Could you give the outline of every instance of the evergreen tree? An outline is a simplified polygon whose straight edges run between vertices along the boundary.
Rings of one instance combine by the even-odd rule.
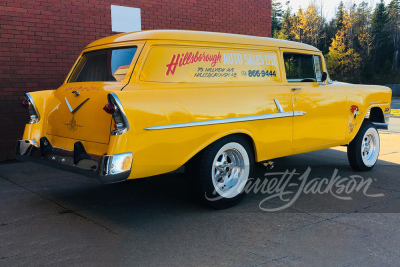
[[[354,19],[350,15],[351,10],[347,11],[348,10],[343,9],[341,24],[341,28],[336,32],[335,38],[333,38],[331,46],[329,48],[329,52],[327,56],[327,65],[329,70],[332,77],[336,79],[349,80],[350,77],[357,76],[358,70],[360,66],[361,59],[359,55],[352,47],[352,41],[353,37],[351,33],[352,32]]]
[[[284,12],[282,8],[282,4],[279,2],[275,0],[273,0],[272,3],[272,15],[271,28],[272,36],[276,38],[276,37],[281,30],[283,25],[282,24],[283,16]]]
[[[358,5],[353,4],[347,7],[342,1],[336,9],[336,16],[328,22],[322,14],[322,7],[317,7],[314,0],[306,9],[300,9],[293,14],[288,1],[286,4],[286,10],[282,13],[277,12],[273,16],[274,38],[299,41],[302,34],[301,42],[313,45],[320,49],[327,58],[327,64],[330,74],[333,78],[352,82],[386,84],[384,83],[400,83],[400,68],[400,0],[394,0],[386,7],[382,0],[373,8],[366,0]],[[281,6],[275,4],[273,9],[282,10]]]
[[[337,9],[336,16],[336,31],[338,31],[342,29],[343,25],[343,18],[345,10],[345,7],[343,1],[341,1]]]
[[[389,19],[385,4],[383,0],[377,5],[373,14],[372,19],[372,28],[373,44],[372,53],[373,67],[375,72],[379,73],[383,71],[387,71],[390,66],[388,66],[388,56],[392,54],[393,50],[389,36],[387,26]]]
[[[282,27],[278,32],[274,33],[273,37],[275,38],[287,40],[293,40],[291,35],[290,33],[292,26],[292,21],[291,16],[292,16],[291,12],[290,1],[288,1],[285,3],[287,7],[283,14],[282,23]]]
[[[389,5],[388,8],[388,28],[391,40],[392,40],[393,44],[393,51],[392,70],[396,71],[400,69],[399,63],[400,59],[400,4],[399,0],[392,0]]]

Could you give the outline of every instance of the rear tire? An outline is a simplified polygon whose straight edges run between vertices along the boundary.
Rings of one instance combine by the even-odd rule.
[[[215,142],[206,148],[190,161],[187,167],[187,174],[193,182],[198,199],[203,203],[210,207],[217,209],[223,209],[231,207],[239,203],[244,198],[246,193],[244,190],[253,169],[254,156],[252,147],[247,140],[247,139],[241,136],[233,135],[221,139]]]
[[[348,159],[351,166],[354,170],[359,171],[368,171],[372,169],[376,163],[379,155],[380,145],[380,141],[379,134],[377,130],[374,125],[369,121],[364,122],[356,136],[349,144],[347,150]]]

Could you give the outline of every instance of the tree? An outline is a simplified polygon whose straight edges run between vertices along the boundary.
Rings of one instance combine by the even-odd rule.
[[[382,0],[374,7],[368,4],[370,0],[366,0],[358,5],[351,3],[346,6],[342,1],[336,9],[336,17],[328,21],[322,14],[322,0],[320,6],[316,5],[317,0],[312,0],[306,9],[300,8],[297,12],[293,13],[289,5],[290,2],[286,2],[286,8],[281,17],[274,15],[277,23],[273,22],[273,26],[276,30],[274,34],[275,38],[297,41],[301,41],[319,48],[327,58],[327,64],[331,75],[336,79],[341,79],[352,82],[373,83],[400,83],[400,46],[400,0],[394,0],[386,7]],[[275,5],[273,9],[282,10],[280,6]]]
[[[354,15],[355,16],[354,29],[354,36],[356,37],[355,46],[357,51],[359,51],[361,57],[364,58],[368,57],[370,54],[372,43],[371,22],[370,24],[372,10],[369,6],[367,2],[363,2],[359,4]]]
[[[324,19],[318,13],[317,8],[314,4],[310,4],[305,12],[301,7],[297,13],[291,17],[291,24],[292,26],[290,32],[292,40],[299,41],[318,47],[321,40],[323,36],[324,23]]]
[[[351,32],[353,20],[350,16],[349,12],[343,8],[343,12],[340,23],[341,25],[335,36],[332,40],[332,44],[329,48],[329,52],[327,56],[327,65],[333,78],[346,80],[346,76],[351,77],[357,74],[358,70],[360,66],[361,59],[358,53],[351,47],[352,43],[351,41],[352,37],[349,33]]]
[[[272,17],[271,28],[272,36],[274,37],[278,35],[279,31],[281,31],[283,25],[282,24],[283,16],[284,12],[282,8],[282,4],[281,3],[276,1],[277,0],[273,0],[272,3]]]
[[[400,4],[399,0],[392,0],[389,5],[388,8],[388,22],[387,24],[390,37],[393,42],[393,51],[394,51],[393,55],[392,70],[396,71],[400,69],[399,63],[400,59]]]
[[[375,72],[379,73],[388,70],[388,56],[392,54],[393,48],[392,48],[388,30],[387,25],[389,18],[386,8],[385,3],[381,0],[377,5],[373,14],[372,19],[372,34],[373,40],[372,59]]]
[[[342,29],[343,25],[343,18],[345,10],[345,7],[343,1],[341,1],[337,9],[336,16],[336,31],[338,31]]]
[[[305,32],[304,33],[306,42],[314,46],[318,47],[320,42],[321,42],[322,36],[324,19],[318,14],[317,9],[315,5],[311,4],[312,5],[309,5],[305,14],[304,25]]]
[[[304,36],[303,38],[305,23],[305,16],[302,8],[300,7],[298,12],[291,17],[291,25],[289,37],[290,35],[291,39],[292,40],[299,42],[304,42]]]
[[[288,1],[285,3],[287,7],[283,14],[282,21],[282,26],[280,30],[276,32],[273,32],[273,37],[275,38],[287,40],[293,40],[290,31],[291,33],[292,23],[292,16],[291,12],[290,1]]]

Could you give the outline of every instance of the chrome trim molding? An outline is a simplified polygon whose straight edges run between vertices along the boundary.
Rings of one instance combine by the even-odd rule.
[[[287,117],[302,116],[306,114],[306,112],[300,111],[288,112],[283,112],[260,115],[242,117],[225,119],[210,120],[206,121],[195,122],[175,124],[156,126],[148,127],[144,130],[157,130],[166,129],[179,128],[199,126],[211,125],[231,123],[249,121],[271,119]]]
[[[73,114],[81,108],[90,98],[88,98],[81,103],[74,109],[73,110],[69,103],[66,97],[65,96],[65,100],[69,109],[72,114]]]
[[[275,98],[274,100],[278,110],[278,113],[284,113],[285,112],[282,107],[278,100],[278,99]]]
[[[386,123],[381,123],[373,122],[374,126],[378,129],[388,130],[388,125],[390,124]]]
[[[111,155],[106,155],[100,156],[91,154],[89,159],[82,159],[76,164],[74,164],[74,151],[67,150],[54,147],[54,151],[48,152],[42,158],[41,154],[41,150],[35,140],[27,140],[18,140],[15,151],[15,158],[20,161],[30,161],[63,170],[72,172],[99,179],[104,183],[113,183],[125,181],[129,176],[131,171],[133,158],[132,153],[127,153]]]
[[[294,111],[294,115],[292,116],[302,116],[306,114],[306,112],[302,111]]]
[[[119,109],[123,118],[126,129],[122,131],[121,130],[117,131],[114,133],[111,134],[113,135],[119,135],[124,133],[128,131],[130,126],[125,112],[123,108],[122,104],[119,99],[115,94],[116,93],[110,93],[108,94],[109,98],[112,98]]]
[[[68,107],[71,113],[73,113],[73,110],[68,101],[66,97],[65,96],[65,100]]]
[[[38,122],[39,122],[40,118],[40,115],[34,102],[32,97],[31,97],[29,93],[25,93],[25,97],[27,97],[33,108],[36,114],[36,117],[33,117],[31,114],[31,119],[28,124],[34,124]]]

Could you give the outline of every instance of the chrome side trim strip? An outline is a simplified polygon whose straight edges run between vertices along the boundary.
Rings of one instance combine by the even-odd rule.
[[[293,111],[295,112],[289,111],[291,112],[281,112],[269,114],[250,116],[233,118],[212,120],[196,122],[185,123],[165,125],[159,126],[154,126],[145,128],[145,130],[157,130],[166,129],[179,128],[200,126],[231,123],[249,121],[262,120],[280,118],[286,117],[303,116],[307,112],[299,111]]]
[[[294,111],[294,115],[292,116],[302,116],[306,114],[306,112],[302,111]]]
[[[373,122],[374,126],[378,129],[388,130],[388,125],[390,124],[386,123],[381,123]]]
[[[33,124],[39,122],[40,120],[40,115],[34,102],[32,97],[31,97],[29,93],[25,93],[25,95],[29,100],[29,101],[31,104],[37,116],[36,120],[32,121],[34,122],[29,122],[29,124]]]

